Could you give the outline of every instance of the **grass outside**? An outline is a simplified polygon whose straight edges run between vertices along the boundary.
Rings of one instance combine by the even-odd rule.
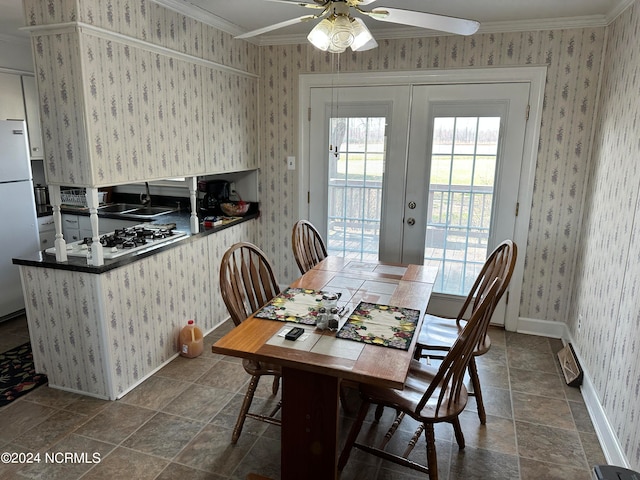
[[[448,155],[433,155],[431,162],[431,174],[430,183],[435,184],[469,185],[480,186],[490,186],[494,183],[496,163],[496,157],[492,155],[482,156],[476,156],[474,166],[474,157],[467,155],[457,155],[452,157]],[[332,157],[329,161],[334,161],[335,169],[335,178],[344,179],[348,176],[348,180],[360,181],[364,180],[373,181],[382,181],[385,166],[383,157],[381,153],[368,154],[361,152],[351,152],[347,154],[341,153],[336,161]]]

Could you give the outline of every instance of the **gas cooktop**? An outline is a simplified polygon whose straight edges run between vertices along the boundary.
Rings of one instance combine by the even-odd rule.
[[[112,259],[129,254],[148,250],[186,237],[186,232],[175,230],[175,225],[159,225],[142,224],[131,227],[123,228],[100,236],[99,240],[103,247],[103,259]],[[92,238],[86,238],[80,241],[73,242],[66,244],[67,256],[88,257],[90,253]],[[55,247],[44,250],[47,253],[56,254]]]

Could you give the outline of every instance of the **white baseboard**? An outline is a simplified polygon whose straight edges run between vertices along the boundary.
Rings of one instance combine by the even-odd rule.
[[[589,377],[585,372],[582,386],[581,387],[582,395],[596,432],[596,435],[600,443],[607,462],[612,465],[620,466],[626,468],[631,468],[627,460],[620,444],[600,402],[594,387]]]
[[[565,323],[519,317],[516,332],[562,339],[564,343],[571,343],[584,374],[581,390],[582,395],[597,436],[606,459],[609,464],[629,468],[629,463],[602,406],[598,395],[592,382],[588,371],[586,371],[579,351]]]
[[[50,388],[51,388],[67,392],[90,397],[99,399],[104,400],[112,400],[107,396],[83,391],[72,388],[60,386],[50,383],[45,384]]]
[[[562,322],[556,322],[520,317],[517,322],[516,332],[518,333],[538,335],[553,338],[565,338],[566,325]]]
[[[598,439],[608,464],[629,468],[630,466],[615,432],[608,419],[600,401],[598,394],[591,380],[589,373],[584,367],[584,363],[581,358],[580,352],[567,328],[562,340],[566,343],[571,343],[579,363],[583,371],[583,382],[581,388],[581,392],[587,409],[595,430]]]

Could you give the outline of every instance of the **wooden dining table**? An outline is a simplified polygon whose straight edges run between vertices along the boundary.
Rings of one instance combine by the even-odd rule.
[[[313,326],[260,318],[253,315],[237,326],[211,347],[215,353],[278,364],[282,367],[281,479],[318,479],[325,480],[337,478],[339,400],[340,385],[343,380],[399,389],[403,388],[423,318],[437,273],[437,268],[417,265],[402,265],[379,262],[361,262],[330,256],[292,283],[290,287],[334,292],[340,294],[339,305],[345,307],[340,323],[340,328],[361,301],[420,310],[416,331],[407,350],[337,338],[334,331],[317,329]],[[308,334],[304,340],[285,340],[282,333],[293,326],[303,326]]]

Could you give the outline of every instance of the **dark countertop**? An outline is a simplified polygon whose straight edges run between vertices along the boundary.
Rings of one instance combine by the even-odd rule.
[[[56,262],[55,255],[47,254],[41,251],[28,256],[13,259],[13,264],[31,266],[100,274],[119,267],[126,265],[186,243],[194,241],[201,237],[213,234],[230,227],[259,217],[259,212],[237,218],[228,223],[206,229],[200,221],[200,232],[196,234],[190,234],[190,212],[177,212],[159,216],[153,219],[153,223],[158,224],[176,223],[176,229],[188,233],[187,237],[181,237],[172,243],[165,243],[149,250],[137,252],[110,260],[105,259],[102,266],[87,265],[86,257],[70,257],[64,262]],[[101,214],[100,217],[126,218],[116,214]],[[62,209],[63,213],[84,214],[76,210],[71,211]],[[141,219],[139,223],[145,223]],[[85,214],[88,215],[88,210]]]

